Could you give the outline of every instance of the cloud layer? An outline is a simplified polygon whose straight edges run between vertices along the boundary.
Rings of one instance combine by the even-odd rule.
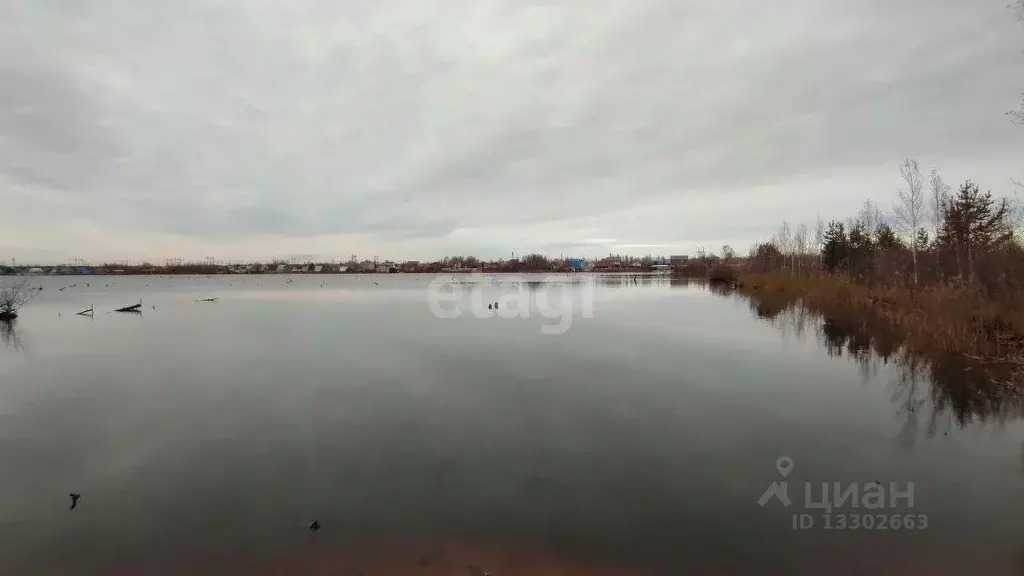
[[[899,183],[895,166],[906,155],[940,166],[953,181],[971,176],[1001,193],[1019,172],[1024,130],[1002,116],[1024,93],[1024,29],[1002,1],[908,0],[902,2],[818,0],[710,3],[693,0],[577,0],[520,2],[512,0],[308,0],[303,2],[163,0],[9,0],[0,7],[0,192],[6,221],[0,232],[0,256],[27,259],[204,257],[246,260],[302,252],[342,258],[353,252],[422,259],[452,252],[497,255],[530,250],[583,254],[692,251],[698,245],[745,244],[771,234],[781,220],[846,214],[868,196],[888,203]]]

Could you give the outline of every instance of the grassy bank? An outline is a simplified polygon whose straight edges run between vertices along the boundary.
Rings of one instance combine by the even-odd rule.
[[[1024,364],[1024,310],[1014,301],[995,301],[985,298],[980,291],[971,288],[940,285],[917,288],[910,286],[868,286],[855,283],[840,275],[793,276],[782,274],[741,274],[738,290],[756,297],[763,306],[784,308],[800,302],[812,312],[827,317],[861,320],[890,327],[901,333],[908,347],[920,352],[950,352],[988,361]]]

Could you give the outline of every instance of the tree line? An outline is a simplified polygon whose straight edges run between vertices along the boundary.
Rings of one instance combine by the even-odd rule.
[[[859,283],[895,283],[913,286],[943,284],[975,287],[993,293],[1017,289],[1024,278],[1024,252],[1020,242],[1021,214],[1018,203],[983,190],[973,180],[965,180],[954,193],[936,169],[932,169],[926,183],[916,160],[908,159],[899,165],[899,173],[904,185],[898,189],[891,210],[885,211],[875,202],[868,200],[854,217],[824,222],[819,216],[813,230],[801,222],[793,230],[786,221],[769,241],[755,244],[750,251],[750,266],[756,272],[779,272],[796,275],[821,274],[842,274]]]

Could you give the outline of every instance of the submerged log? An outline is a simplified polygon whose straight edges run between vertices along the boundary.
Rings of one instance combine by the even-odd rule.
[[[94,306],[89,307],[91,308],[76,313],[76,315],[92,315],[94,312]]]
[[[114,310],[117,312],[131,312],[140,311],[142,304],[142,300],[137,304],[132,305],[121,308]]]

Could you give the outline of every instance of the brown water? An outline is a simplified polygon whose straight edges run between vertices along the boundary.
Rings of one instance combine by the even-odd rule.
[[[44,289],[15,325],[0,333],[0,574],[302,573],[467,574],[471,565],[493,574],[827,573],[1015,574],[1024,569],[1024,427],[1020,399],[995,387],[979,387],[967,365],[914,361],[841,324],[710,292],[704,286],[658,279],[575,277],[583,282],[467,278],[461,306],[524,294],[574,306],[571,327],[560,336],[541,333],[551,318],[435,317],[427,303],[429,276],[284,276],[40,278]],[[844,505],[829,511],[806,506],[807,481],[817,502],[822,481],[867,491],[873,481],[887,487],[885,508]],[[776,466],[784,456],[794,464],[785,477],[792,505],[757,501],[782,476]],[[851,527],[867,515],[901,518],[899,528]],[[889,485],[914,486],[914,501],[889,502]],[[108,312],[143,299],[141,315]],[[792,528],[803,513],[816,524],[809,529]],[[70,491],[83,494],[75,510],[68,510]],[[582,317],[589,298],[594,302],[592,318]],[[73,315],[94,304],[92,318]],[[910,514],[916,528],[901,525]]]

